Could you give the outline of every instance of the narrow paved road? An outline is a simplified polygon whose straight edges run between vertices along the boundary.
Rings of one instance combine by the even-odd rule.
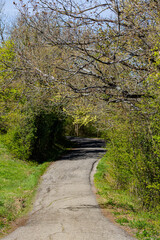
[[[48,171],[44,174],[41,185],[39,187],[34,207],[25,226],[20,227],[9,235],[2,239],[7,240],[129,240],[134,239],[120,228],[116,226],[103,216],[96,201],[95,196],[92,191],[91,174],[95,163],[105,152],[103,148],[101,148],[105,143],[101,140],[76,138],[72,141],[78,140],[79,146],[57,161],[49,167]]]

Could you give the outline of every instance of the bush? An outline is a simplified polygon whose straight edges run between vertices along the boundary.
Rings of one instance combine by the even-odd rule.
[[[64,120],[59,113],[54,110],[42,110],[34,112],[30,111],[27,116],[27,112],[21,116],[19,120],[14,127],[9,128],[8,132],[4,136],[4,141],[8,148],[14,155],[20,159],[25,160],[32,160],[40,162],[43,162],[47,160],[55,158],[58,155],[59,151],[62,151],[62,146],[64,142]]]
[[[5,144],[13,155],[18,158],[24,160],[28,160],[30,157],[32,153],[34,141],[35,141],[36,133],[36,128],[34,124],[34,119],[29,118],[28,117],[22,118],[20,122],[19,123],[18,121],[16,125],[11,127],[4,136],[3,138]]]
[[[47,159],[52,159],[56,157],[61,149],[62,145],[63,145],[65,140],[64,135],[64,120],[60,118],[58,114],[54,112],[46,113],[48,112],[42,111],[35,117],[34,124],[36,127],[35,137],[31,156],[32,159],[36,159],[38,162],[42,162],[46,160]]]
[[[132,115],[132,121],[119,121],[118,125],[109,131],[108,132],[108,136],[110,140],[107,146],[106,160],[109,164],[109,168],[110,178],[112,179],[111,183],[118,189],[127,189],[130,193],[135,194],[140,198],[142,203],[144,207],[148,209],[159,208],[160,196],[160,163],[158,151],[159,143],[156,147],[155,141],[152,136],[151,129],[147,122],[140,118],[135,120]]]

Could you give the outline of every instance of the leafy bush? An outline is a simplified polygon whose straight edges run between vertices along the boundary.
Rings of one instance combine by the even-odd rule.
[[[32,159],[36,159],[38,162],[42,162],[46,159],[52,159],[56,157],[54,156],[57,156],[63,145],[65,140],[64,135],[64,120],[60,118],[60,116],[55,112],[49,112],[42,111],[35,117],[34,124],[36,128],[34,143],[33,145],[31,157]]]
[[[38,161],[39,162],[43,162],[47,160],[52,159],[58,155],[59,151],[62,151],[62,146],[64,142],[64,129],[63,131],[64,123],[64,119],[60,115],[60,113],[58,113],[54,110],[39,110],[41,111],[36,110],[35,112],[30,111],[26,112],[22,115],[17,117],[17,123],[8,130],[7,134],[4,135],[4,141],[5,143],[13,154],[20,159],[27,160],[29,159]]]
[[[25,118],[26,119],[21,119],[21,122],[17,122],[17,124],[9,129],[7,133],[7,134],[4,135],[4,142],[12,154],[18,158],[24,160],[28,160],[32,154],[33,144],[35,140],[36,129],[33,119],[31,122],[31,119]]]
[[[159,208],[160,196],[160,175],[159,142],[153,138],[153,130],[155,130],[152,123],[152,129],[150,122],[145,121],[141,116],[135,115],[137,116],[131,116],[126,120],[121,122],[119,118],[118,127],[113,127],[108,133],[107,138],[109,137],[110,141],[108,142],[107,149],[106,160],[109,165],[109,169],[108,170],[110,177],[112,185],[118,189],[123,189],[128,190],[132,193],[137,195],[141,200],[144,206],[148,209]],[[128,120],[130,117],[131,121]],[[157,131],[157,135],[159,134]]]

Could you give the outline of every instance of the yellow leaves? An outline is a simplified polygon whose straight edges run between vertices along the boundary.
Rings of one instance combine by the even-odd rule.
[[[92,122],[96,122],[97,118],[94,114],[93,116],[92,110],[93,112],[93,106],[90,104],[86,106],[79,103],[75,103],[74,108],[73,110],[69,109],[63,108],[64,113],[65,112],[72,117],[73,121],[74,126],[75,125],[78,124],[80,126],[85,126]]]
[[[4,42],[0,48],[0,77],[5,77],[8,73],[12,73],[10,71],[10,65],[11,65],[13,60],[14,60],[15,55],[14,50],[14,43],[12,41],[8,40],[9,41]]]
[[[76,125],[74,124],[79,124],[81,126],[85,126],[89,124],[91,122],[95,122],[96,120],[96,116],[92,116],[88,114],[81,116],[75,115],[74,118],[73,124]]]

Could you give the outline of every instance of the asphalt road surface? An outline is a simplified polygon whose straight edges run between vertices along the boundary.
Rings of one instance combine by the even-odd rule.
[[[33,209],[29,216],[28,220],[25,225],[18,228],[13,232],[4,238],[4,240],[132,240],[133,238],[120,228],[115,225],[102,215],[101,211],[97,203],[96,198],[92,190],[93,178],[93,170],[96,163],[106,151],[102,148],[104,144],[103,140],[80,138],[72,138],[72,141],[78,141],[79,145],[74,149],[51,165],[46,173],[42,176],[42,181],[39,187]]]

